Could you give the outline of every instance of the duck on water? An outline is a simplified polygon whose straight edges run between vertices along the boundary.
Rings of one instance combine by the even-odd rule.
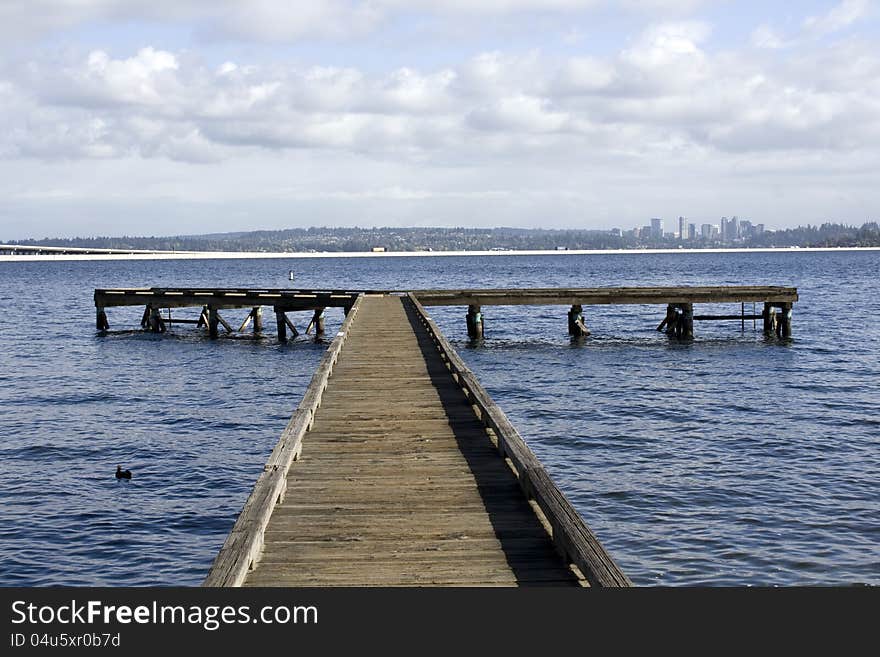
[[[115,475],[117,479],[132,479],[132,474],[130,470],[122,470],[121,466],[117,465],[116,475]]]

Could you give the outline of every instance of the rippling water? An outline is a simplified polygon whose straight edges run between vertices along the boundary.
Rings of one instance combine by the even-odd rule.
[[[379,288],[773,284],[799,287],[791,342],[781,343],[737,322],[697,323],[694,343],[677,344],[654,330],[666,309],[646,306],[585,308],[593,337],[579,342],[567,337],[564,307],[484,307],[486,339],[477,346],[466,339],[463,308],[431,308],[432,314],[612,554],[638,585],[880,583],[880,327],[880,252],[785,252],[283,260],[0,263],[0,585],[196,585],[202,580],[326,347],[303,337],[282,347],[273,338],[209,340],[188,325],[158,337],[137,331],[141,309],[109,309],[110,336],[94,333],[93,288],[173,285]],[[118,482],[113,475],[117,462],[135,472],[131,482]],[[328,334],[342,322],[340,311],[328,311]],[[240,321],[246,311],[229,311],[230,320]],[[286,280],[289,268],[298,272],[295,284]]]

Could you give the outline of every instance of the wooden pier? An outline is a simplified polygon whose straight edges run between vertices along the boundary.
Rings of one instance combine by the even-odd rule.
[[[466,327],[470,338],[484,337],[482,306],[507,305],[570,305],[567,315],[568,333],[574,336],[590,335],[583,306],[635,305],[666,305],[666,315],[657,328],[676,338],[689,339],[694,338],[693,321],[715,321],[740,320],[744,329],[746,320],[761,319],[764,333],[790,339],[793,302],[798,301],[797,288],[772,286],[730,286],[726,287],[651,287],[428,290],[313,290],[226,288],[132,288],[95,290],[96,328],[103,331],[109,329],[106,308],[117,306],[145,306],[141,327],[163,333],[171,323],[190,323],[206,327],[211,337],[217,338],[221,324],[227,333],[240,333],[252,324],[254,333],[262,333],[262,308],[269,305],[275,312],[278,339],[286,342],[289,328],[295,338],[300,333],[286,313],[301,311],[313,311],[307,331],[314,326],[319,336],[324,330],[324,310],[329,307],[342,307],[347,313],[359,294],[412,294],[424,306],[467,306]],[[694,315],[694,307],[696,303],[710,304],[739,303],[740,314]],[[220,310],[250,308],[250,312],[237,330],[220,315]],[[201,308],[198,318],[173,318],[170,310],[190,307]],[[746,313],[745,303],[762,304],[761,313]]]
[[[276,311],[279,338],[286,341],[287,312],[310,311],[316,331],[325,307],[342,307],[346,315],[205,579],[204,586],[511,586],[515,585],[620,587],[632,585],[424,309],[428,305],[467,305],[467,332],[476,339],[482,335],[482,307],[493,305],[568,305],[568,331],[573,335],[590,335],[583,317],[583,306],[635,303],[667,305],[661,326],[673,339],[692,339],[694,319],[764,319],[764,332],[785,339],[791,336],[791,306],[797,299],[796,288],[740,288],[626,288],[491,290],[353,291],[149,288],[95,291],[98,328],[107,331],[106,307],[144,305],[143,328],[161,333],[169,322],[200,323],[216,338],[218,323],[235,333],[218,311],[239,308],[250,309],[239,331],[253,323],[255,332],[262,331],[260,308],[269,305]],[[694,315],[693,303],[740,303],[740,315]],[[199,308],[198,319],[173,319],[170,308]],[[763,313],[745,315],[745,302],[764,303]]]

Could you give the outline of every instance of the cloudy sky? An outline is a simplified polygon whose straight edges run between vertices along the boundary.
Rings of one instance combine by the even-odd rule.
[[[643,226],[651,216],[717,223],[722,215],[737,215],[775,228],[833,220],[856,223],[880,218],[880,10],[871,0],[776,2],[673,0],[298,0],[0,0],[0,240],[50,236],[183,234],[316,225],[524,226],[599,228]]]

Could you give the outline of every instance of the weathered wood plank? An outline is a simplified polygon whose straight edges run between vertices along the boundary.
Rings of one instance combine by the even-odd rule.
[[[299,455],[302,439],[317,405],[309,392],[316,388],[323,388],[338,354],[344,343],[348,329],[356,317],[362,297],[358,297],[342,328],[325,353],[311,381],[307,392],[272,452],[229,536],[218,554],[204,582],[203,586],[241,586],[248,571],[258,559],[263,543],[264,532],[275,506],[286,490],[288,470],[292,461]]]
[[[579,568],[593,586],[630,586],[631,582],[604,549],[578,513],[554,483],[503,412],[491,398],[423,308],[413,293],[409,297],[412,307],[433,337],[438,349],[443,353],[451,372],[455,374],[470,400],[480,409],[483,420],[496,436],[499,451],[511,461],[523,491],[527,496],[535,499],[553,530],[553,540],[561,555]]]

